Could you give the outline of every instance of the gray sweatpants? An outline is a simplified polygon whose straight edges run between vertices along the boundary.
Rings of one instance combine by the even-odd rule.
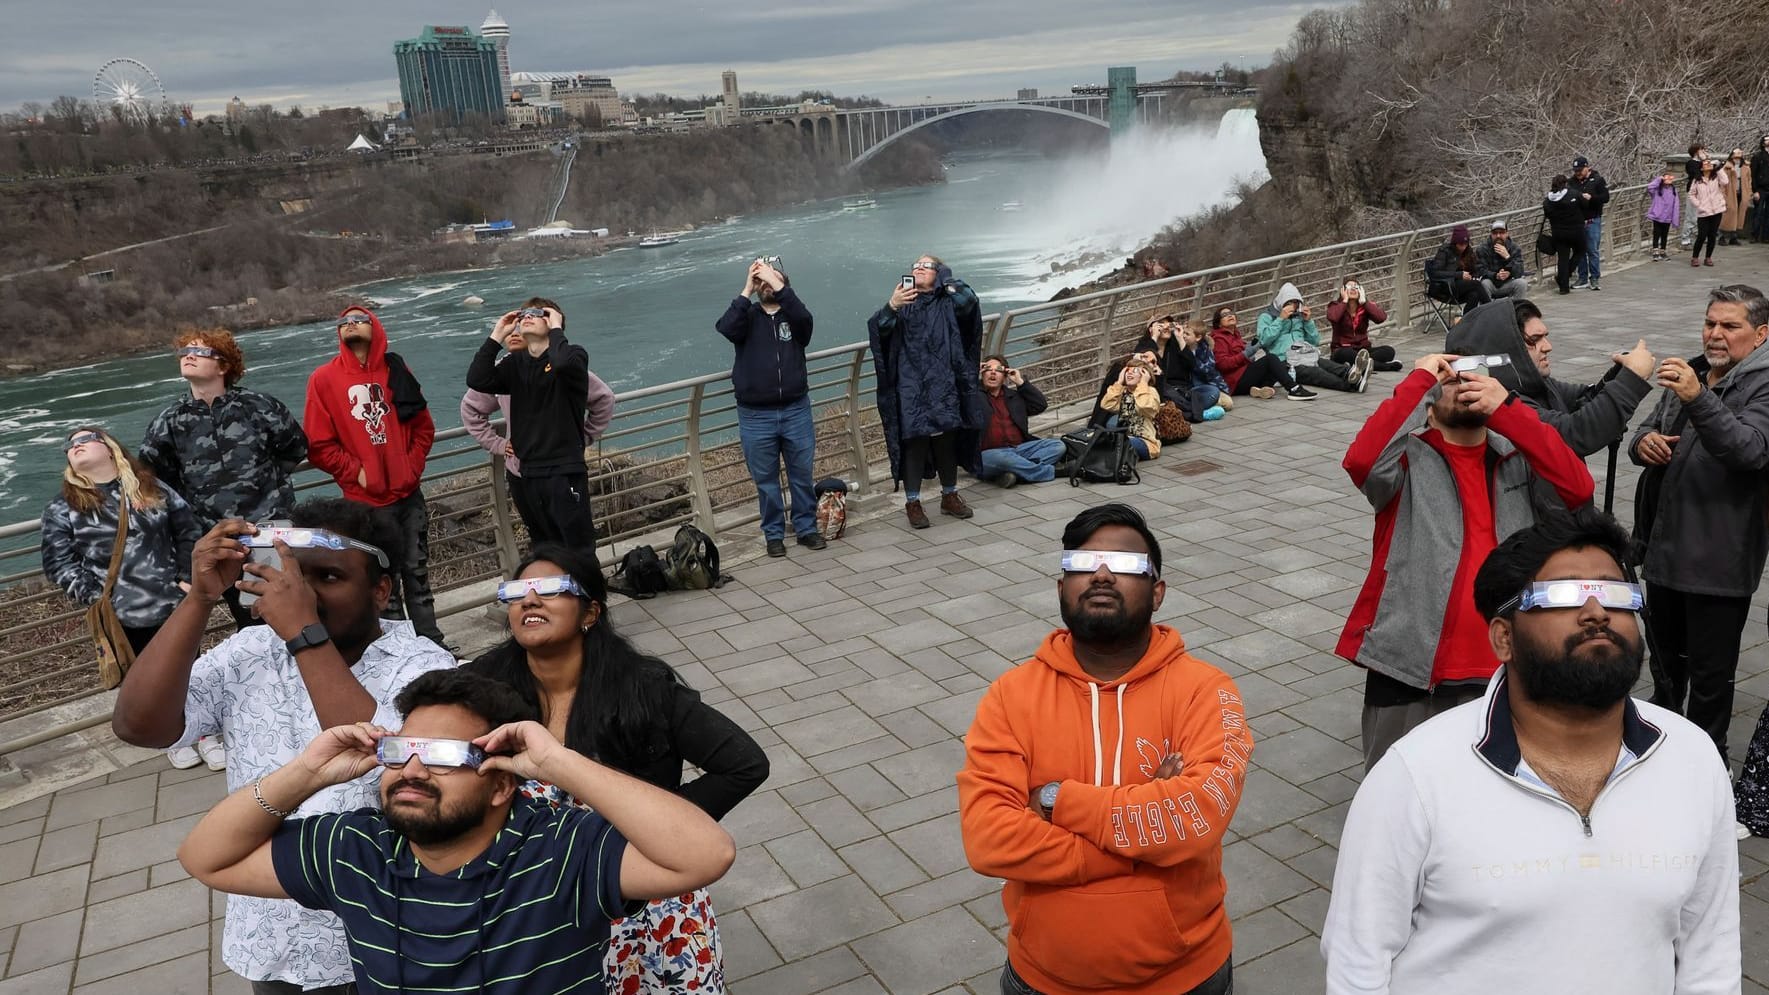
[[[1404,735],[1434,716],[1465,703],[1480,699],[1485,693],[1486,685],[1477,683],[1442,684],[1433,692],[1415,701],[1403,704],[1381,706],[1365,705],[1362,714],[1362,734],[1366,774],[1395,742],[1399,741]]]

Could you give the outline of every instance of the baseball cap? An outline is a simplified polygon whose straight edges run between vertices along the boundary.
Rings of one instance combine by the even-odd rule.
[[[1495,231],[1508,230],[1508,224],[1502,219],[1496,219],[1491,222],[1490,230]]]
[[[1572,168],[1577,169],[1583,168],[1588,166],[1589,162],[1587,158],[1581,155],[1582,156],[1575,157],[1572,163]]]

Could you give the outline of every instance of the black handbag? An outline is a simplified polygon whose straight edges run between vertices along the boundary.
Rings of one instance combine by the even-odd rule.
[[[1538,255],[1556,255],[1557,249],[1555,239],[1545,223],[1538,231],[1535,242],[1535,248]]]
[[[1074,469],[1070,476],[1071,486],[1079,486],[1084,482],[1131,484],[1140,482],[1136,451],[1130,446],[1128,430],[1123,428],[1103,428],[1094,427],[1063,435],[1066,450],[1065,457],[1073,460]]]

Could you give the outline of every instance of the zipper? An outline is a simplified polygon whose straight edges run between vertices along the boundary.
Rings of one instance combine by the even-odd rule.
[[[1508,774],[1497,767],[1476,747],[1471,747],[1479,758],[1489,769],[1517,787],[1550,801],[1571,812],[1579,819],[1585,838],[1590,839],[1594,835],[1590,815],[1579,811],[1556,793],[1526,782],[1514,774]],[[1593,801],[1591,807],[1592,813],[1615,784],[1625,777],[1655,752],[1663,738],[1661,734],[1660,739],[1619,772],[1610,778]]]

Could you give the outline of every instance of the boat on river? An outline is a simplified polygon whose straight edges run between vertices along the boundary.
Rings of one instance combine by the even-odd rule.
[[[677,244],[680,240],[679,233],[654,233],[639,242],[638,248],[657,248]]]
[[[843,213],[851,213],[877,208],[877,200],[869,198],[862,198],[844,201],[841,209]]]

